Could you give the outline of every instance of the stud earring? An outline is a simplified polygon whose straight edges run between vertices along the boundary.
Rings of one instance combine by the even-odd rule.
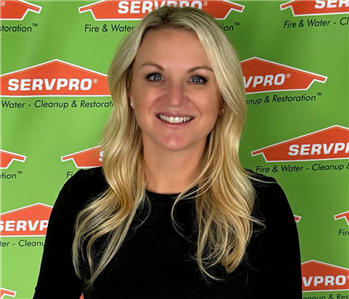
[[[221,114],[224,114],[225,110],[223,107],[221,110]]]
[[[131,108],[133,108],[134,104],[132,101],[130,104]]]

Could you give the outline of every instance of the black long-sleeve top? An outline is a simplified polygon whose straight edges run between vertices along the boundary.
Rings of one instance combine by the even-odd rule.
[[[254,231],[246,252],[246,256],[240,266],[232,273],[224,276],[224,280],[207,284],[200,273],[196,262],[191,258],[193,253],[193,244],[190,239],[196,233],[189,231],[195,228],[195,204],[193,199],[179,202],[175,209],[175,219],[183,226],[186,238],[179,234],[173,227],[170,215],[175,196],[146,192],[151,204],[149,217],[140,227],[131,231],[118,252],[95,282],[93,288],[87,289],[82,281],[76,277],[72,263],[71,252],[75,219],[78,212],[108,187],[100,167],[89,170],[80,170],[67,182],[61,191],[51,213],[45,244],[40,273],[33,299],[60,299],[79,298],[83,292],[85,299],[132,299],[206,299],[244,299],[267,298],[297,299],[302,297],[301,282],[301,265],[297,230],[292,212],[283,191],[273,179],[262,177],[267,183],[253,182],[257,195],[252,215],[263,222],[266,226],[264,230],[254,225]],[[214,273],[223,274],[219,266]],[[135,222],[139,221],[140,217],[136,217]]]

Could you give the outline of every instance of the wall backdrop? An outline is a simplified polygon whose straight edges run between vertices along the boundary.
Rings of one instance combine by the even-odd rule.
[[[163,5],[193,6],[207,11],[217,19],[228,37],[237,49],[243,68],[247,98],[248,118],[241,146],[241,159],[245,167],[276,178],[287,194],[299,230],[302,258],[303,298],[349,299],[349,104],[348,72],[349,0],[235,1],[38,1],[0,0],[1,62],[1,173],[0,247],[1,259],[0,298],[31,298],[36,284],[49,216],[54,202],[62,185],[79,169],[100,166],[102,157],[99,146],[100,133],[112,107],[107,85],[107,69],[120,39],[129,32],[146,13]],[[271,298],[282,298],[282,294],[271,294]]]

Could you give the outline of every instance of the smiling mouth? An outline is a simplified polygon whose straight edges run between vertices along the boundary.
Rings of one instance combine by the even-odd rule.
[[[159,114],[158,117],[159,118],[164,121],[172,124],[175,123],[183,123],[191,121],[194,118],[189,116],[182,117],[164,116],[166,115]]]

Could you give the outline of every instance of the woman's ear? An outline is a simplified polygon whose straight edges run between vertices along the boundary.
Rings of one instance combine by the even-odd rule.
[[[132,68],[130,67],[128,71],[126,87],[127,87],[127,92],[128,96],[129,104],[132,109],[134,109],[134,105],[132,89]]]
[[[221,97],[221,101],[218,115],[221,116],[224,114],[225,110],[225,102],[223,98],[224,97]]]
[[[128,96],[129,104],[132,109],[134,109],[134,105],[133,96],[131,92],[130,92]]]
[[[129,99],[129,103],[131,108],[134,109],[134,103],[133,98],[131,93],[128,98]]]
[[[130,107],[133,109],[134,109],[134,104],[133,95],[131,82],[129,77],[128,79],[129,81],[128,80],[127,87],[128,99]]]

